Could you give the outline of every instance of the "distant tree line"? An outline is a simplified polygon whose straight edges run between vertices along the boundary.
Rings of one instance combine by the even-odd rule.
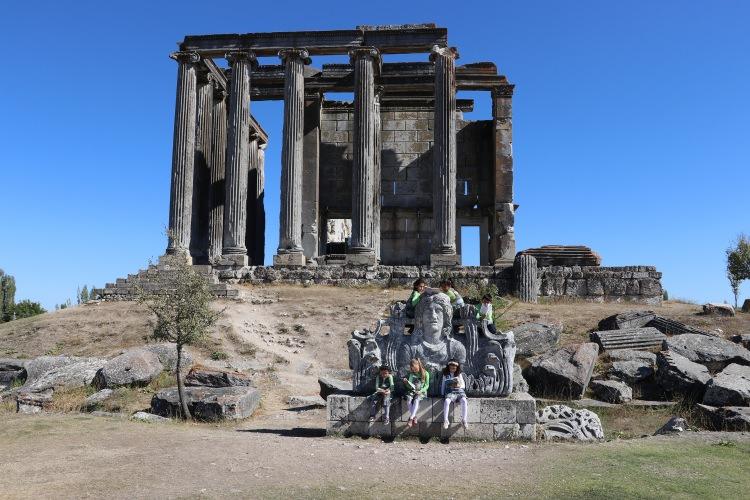
[[[16,303],[15,301],[16,285],[15,278],[11,275],[7,274],[0,268],[0,323],[28,317],[47,312],[39,303],[27,299]]]

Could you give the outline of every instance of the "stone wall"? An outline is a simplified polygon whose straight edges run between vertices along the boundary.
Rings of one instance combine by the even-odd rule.
[[[370,405],[365,397],[341,395],[330,395],[327,399],[327,434],[339,436],[374,436],[390,438],[399,437],[442,438],[476,440],[514,440],[535,441],[536,403],[533,397],[526,393],[514,393],[506,398],[468,398],[468,426],[465,430],[460,424],[460,404],[451,405],[449,417],[450,427],[443,430],[443,398],[427,398],[421,401],[417,415],[418,425],[410,428],[407,425],[409,415],[406,402],[396,398],[392,403],[390,414],[391,422],[387,424],[382,423],[382,413],[378,412],[376,422],[369,423]]]
[[[433,133],[434,111],[431,107],[415,106],[394,107],[385,103],[381,109],[381,261],[385,264],[420,265],[428,263],[433,232],[432,207]],[[493,194],[494,166],[492,144],[492,121],[464,121],[459,110],[457,122],[457,184],[456,203],[458,224],[480,226],[488,235],[489,213],[494,209]],[[320,156],[320,205],[322,218],[351,218],[352,162],[352,128],[353,110],[350,103],[328,101],[323,104],[321,115]],[[460,109],[472,109],[469,101]]]
[[[662,298],[661,273],[651,266],[601,267],[596,266],[586,267],[574,266],[570,267],[556,266],[538,268],[539,292],[540,297],[561,298],[572,298],[598,302],[620,302],[629,301],[650,304],[661,304]]]

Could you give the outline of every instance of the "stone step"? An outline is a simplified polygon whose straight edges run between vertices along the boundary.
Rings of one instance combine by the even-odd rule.
[[[632,328],[617,330],[596,331],[591,334],[591,340],[598,343],[604,350],[625,349],[641,349],[645,348],[660,347],[666,336],[655,328],[651,327],[644,327],[642,328]]]
[[[520,255],[530,255],[536,258],[538,267],[559,266],[599,266],[601,263],[601,257],[586,246],[574,246],[548,245],[537,248],[526,249],[518,253]]]

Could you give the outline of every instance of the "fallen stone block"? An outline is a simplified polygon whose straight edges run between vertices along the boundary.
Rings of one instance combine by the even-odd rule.
[[[53,389],[46,389],[46,390],[35,392],[26,392],[22,391],[17,393],[17,412],[24,414],[36,414],[50,409],[52,405]]]
[[[95,378],[94,383],[98,388],[113,388],[123,386],[143,386],[148,384],[162,372],[164,368],[157,354],[142,348],[133,348],[106,362]]]
[[[552,405],[537,411],[536,423],[542,429],[545,440],[572,440],[589,441],[600,440],[604,438],[604,434],[600,419],[595,413],[585,409],[573,409],[564,405]]]
[[[146,412],[141,411],[133,414],[129,419],[133,420],[152,423],[163,423],[170,422],[172,419],[161,416]]]
[[[202,366],[198,366],[192,368],[185,379],[186,386],[224,387],[245,386],[252,386],[252,379],[246,374],[235,371],[226,371]]]
[[[585,343],[579,345],[569,346],[532,358],[532,363],[529,370],[529,382],[534,390],[544,395],[559,396],[574,398],[580,398],[588,386],[598,354],[598,345],[594,343]]]
[[[750,431],[750,407],[728,406],[730,407],[715,407],[698,403],[697,407],[714,430],[723,431]]]
[[[52,388],[75,388],[91,385],[96,375],[107,361],[95,358],[67,358],[61,364],[53,363],[43,365],[49,370],[44,372],[40,366],[32,365],[33,361],[27,366],[28,377],[22,389],[27,392],[40,392]],[[32,372],[28,372],[29,366],[33,366]]]
[[[741,335],[736,335],[732,336],[730,340],[733,342],[741,345],[747,349],[750,349],[750,334],[739,334]]]
[[[678,353],[692,361],[704,365],[712,371],[719,371],[733,363],[745,365],[750,365],[750,351],[741,346],[723,338],[694,334],[683,334],[667,338],[663,344],[663,349]]]
[[[645,310],[639,311],[629,311],[621,313],[605,318],[599,322],[599,330],[605,331],[610,330],[637,328],[644,327],[656,317],[656,312]]]
[[[157,355],[165,370],[172,372],[176,371],[177,362],[176,343],[158,343],[143,345],[143,349],[150,351]],[[186,373],[190,367],[194,362],[194,358],[188,349],[183,348],[181,363],[181,369],[182,373]]]
[[[352,381],[345,381],[328,377],[320,377],[318,381],[320,388],[320,395],[322,399],[327,400],[329,395],[336,394],[346,394],[350,395],[353,394],[352,385]]]
[[[514,364],[513,379],[513,384],[512,393],[528,393],[529,389],[528,383],[523,376],[523,373],[521,368],[518,364]]]
[[[596,342],[605,350],[628,349],[645,349],[659,347],[667,336],[652,327],[643,327],[641,328],[631,328],[614,330],[596,331],[591,334],[591,339]]]
[[[742,312],[746,313],[750,312],[750,299],[745,299],[741,308]]]
[[[608,351],[609,356],[612,361],[612,365],[607,374],[612,378],[620,380],[629,384],[634,384],[642,382],[650,377],[655,373],[656,361],[656,356],[653,352],[628,349]]]
[[[622,382],[611,380],[594,380],[590,382],[590,387],[598,399],[607,402],[618,404],[626,403],[632,400],[632,389],[627,385]]]
[[[708,303],[703,305],[703,314],[709,315],[731,317],[735,316],[735,311],[733,307],[728,304],[716,303]]]
[[[86,398],[84,403],[84,407],[88,410],[95,409],[103,402],[107,399],[113,395],[113,389],[105,388]]]
[[[557,346],[562,330],[562,324],[552,324],[531,322],[518,325],[512,329],[516,345],[516,356],[527,357],[538,355],[544,353]]]
[[[673,416],[659,429],[653,435],[666,435],[680,433],[689,430],[689,427],[686,420],[683,417]]]
[[[655,328],[666,335],[674,335],[693,334],[709,336],[715,336],[715,334],[710,332],[699,329],[685,324],[681,322],[660,316],[656,316],[653,320],[649,322],[646,326]]]
[[[185,387],[184,391],[190,413],[198,420],[213,421],[228,419],[236,420],[251,417],[261,400],[260,392],[256,388],[242,386],[224,387],[200,387]],[[180,409],[178,391],[177,386],[159,391],[153,397],[151,403],[151,413],[166,417],[180,416]]]
[[[691,361],[687,358],[675,352],[669,351],[662,351],[657,354],[657,367],[656,378],[657,382],[663,389],[669,393],[690,394],[702,395],[711,376],[707,368],[703,365]]]
[[[315,395],[317,396],[290,396],[287,400],[287,404],[292,407],[309,407],[322,408],[326,407],[326,401],[321,398],[322,397]]]
[[[707,383],[703,403],[712,406],[750,406],[750,366],[746,366],[735,364],[731,364],[716,375]]]

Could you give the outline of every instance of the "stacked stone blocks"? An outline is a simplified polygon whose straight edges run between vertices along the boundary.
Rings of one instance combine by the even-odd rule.
[[[395,399],[392,403],[390,413],[390,424],[384,424],[382,420],[382,408],[378,411],[375,422],[369,422],[370,404],[366,397],[341,395],[330,395],[327,400],[327,434],[337,436],[374,436],[387,438],[404,437],[465,439],[470,440],[512,440],[531,441],[535,440],[535,416],[536,406],[534,398],[525,393],[514,393],[506,398],[468,398],[468,426],[465,430],[460,424],[460,404],[451,404],[449,419],[450,425],[448,429],[443,429],[443,398],[427,398],[421,401],[417,416],[418,426],[408,427],[408,405],[401,399]]]

